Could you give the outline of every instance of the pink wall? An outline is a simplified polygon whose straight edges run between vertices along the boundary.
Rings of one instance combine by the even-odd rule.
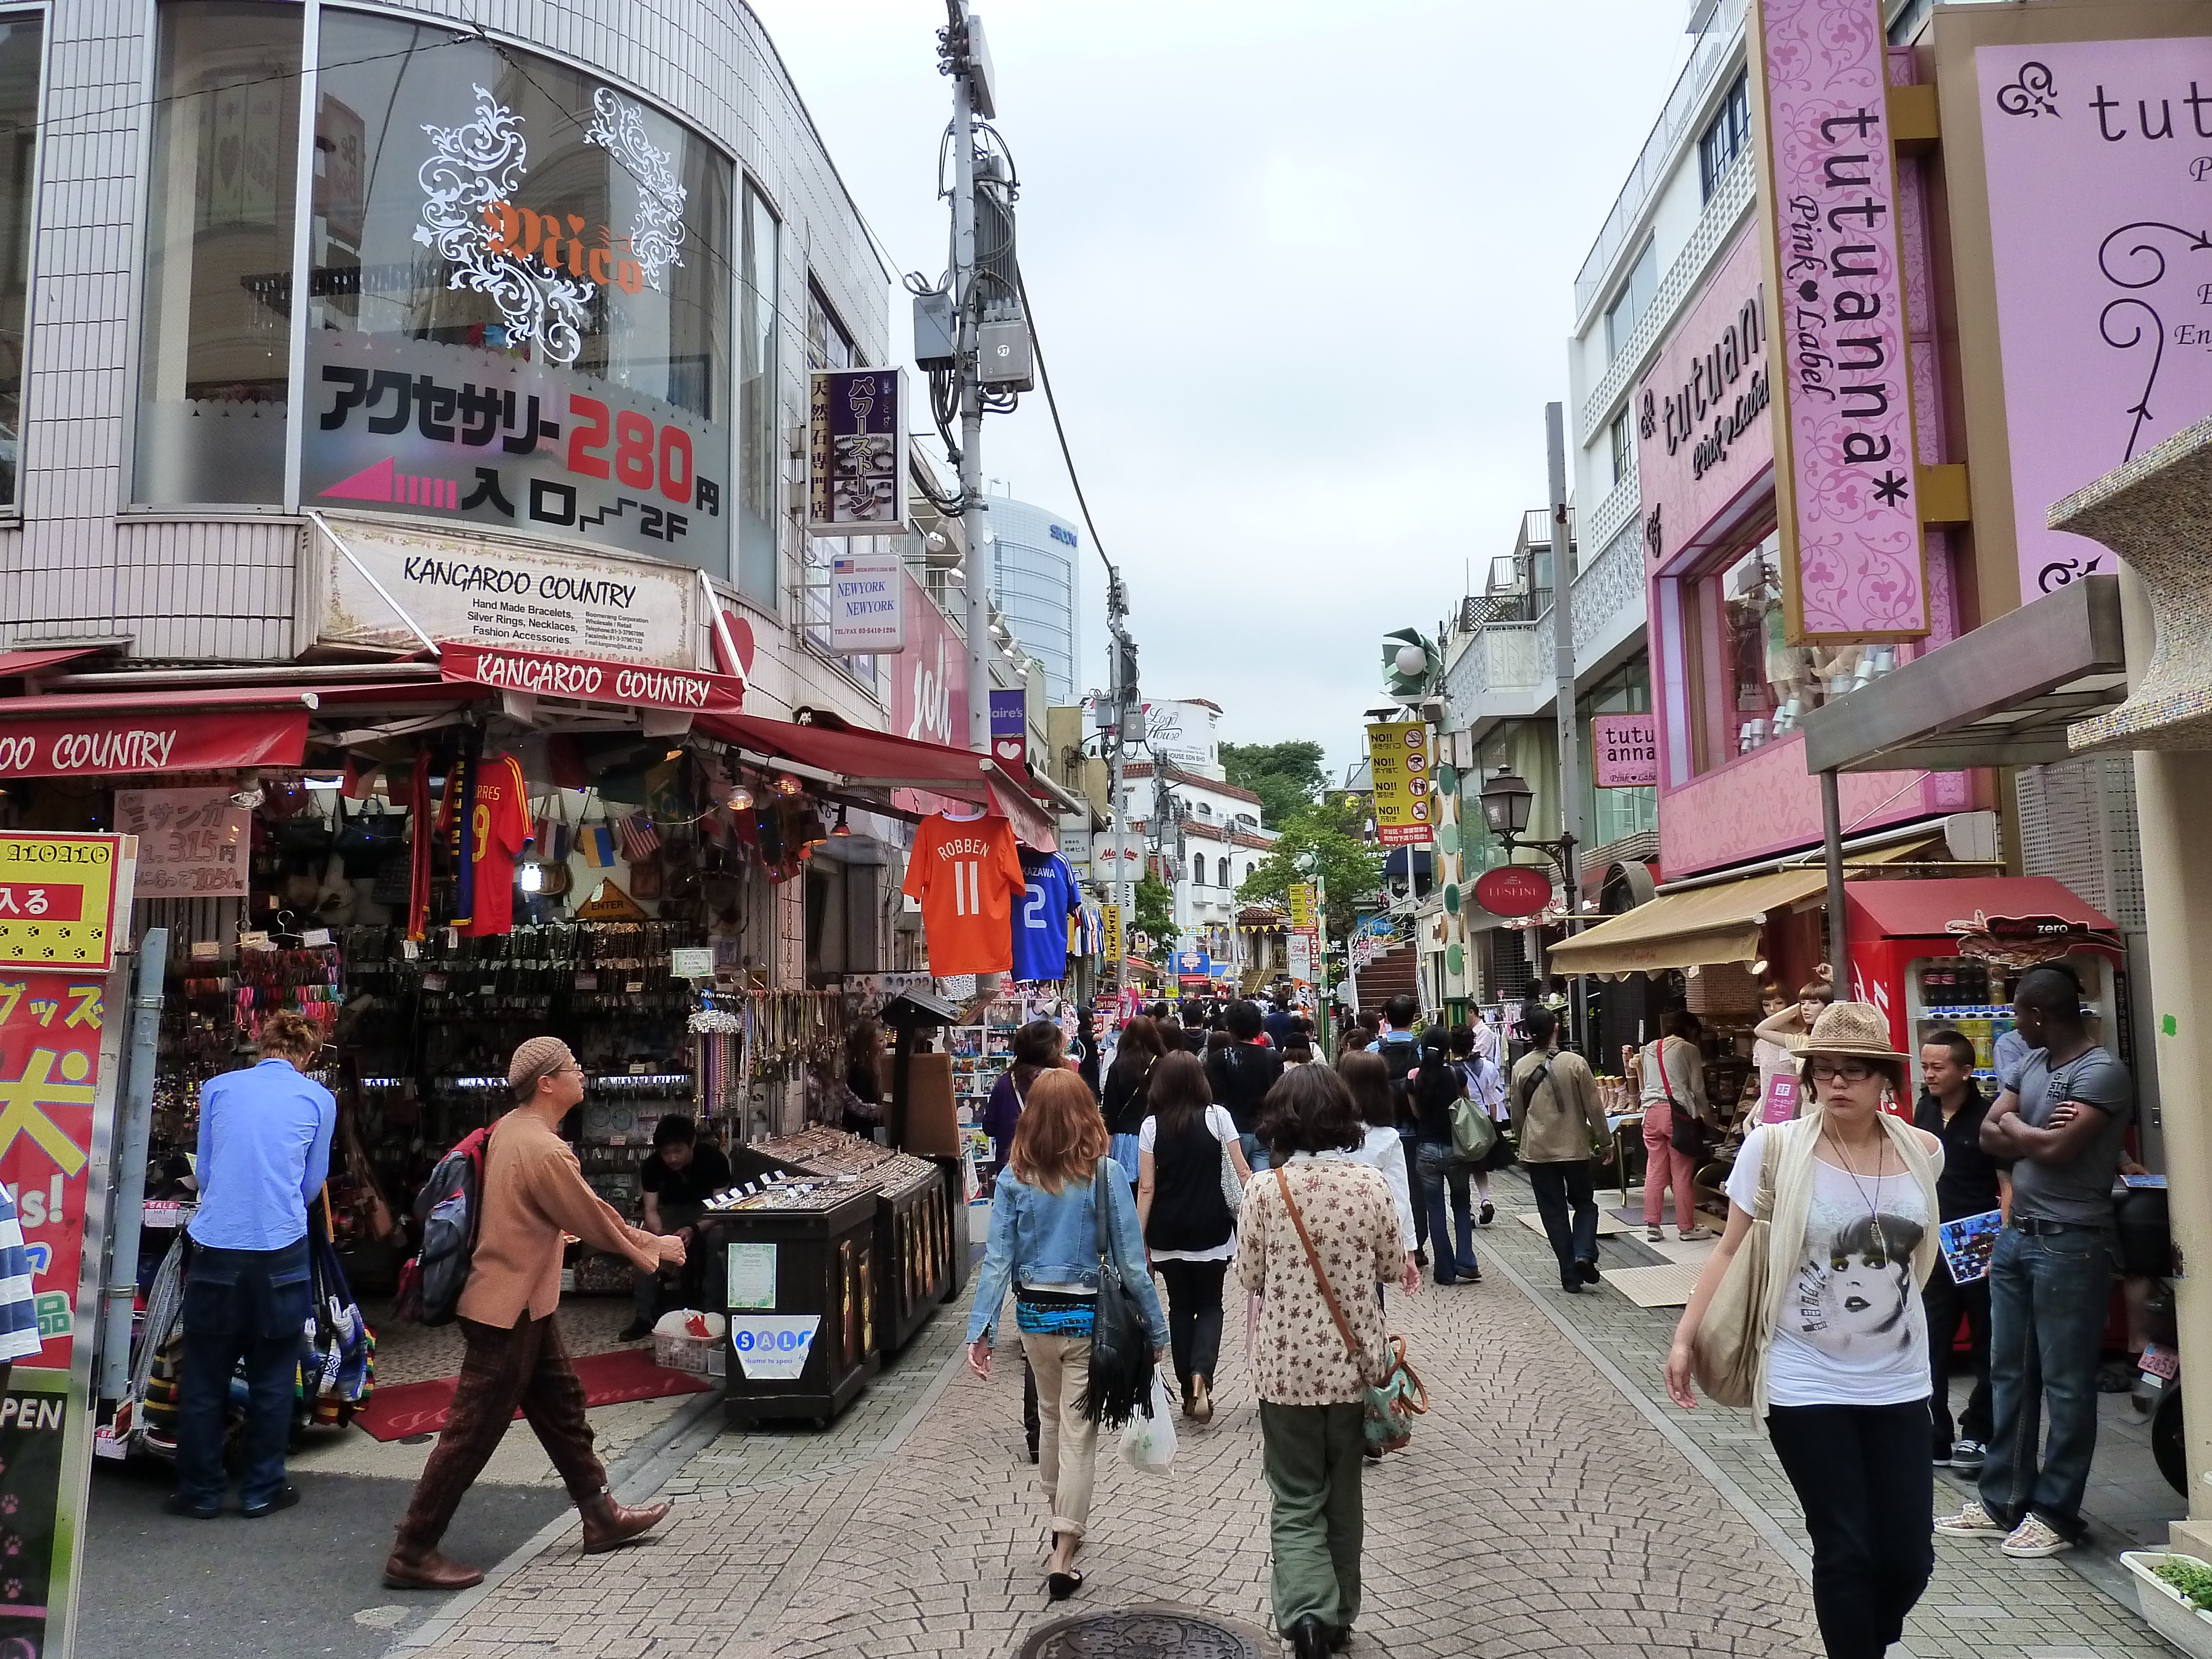
[[[1791,733],[1662,796],[1659,815],[1662,866],[1667,879],[1810,846],[1822,839],[1822,817],[1818,779],[1805,771],[1802,734]],[[1840,782],[1846,837],[1929,814],[1964,810],[1970,805],[1967,777],[1962,774],[1845,774]]]

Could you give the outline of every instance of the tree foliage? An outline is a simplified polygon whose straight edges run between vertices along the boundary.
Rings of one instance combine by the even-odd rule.
[[[1326,893],[1326,927],[1333,938],[1349,933],[1358,906],[1378,890],[1382,876],[1382,852],[1367,842],[1364,833],[1364,807],[1358,796],[1339,796],[1321,802],[1310,801],[1282,825],[1280,836],[1268,856],[1255,866],[1251,875],[1237,891],[1243,902],[1271,902],[1286,909],[1291,884],[1308,878],[1299,866],[1309,853],[1313,855]]]
[[[1222,744],[1218,749],[1221,764],[1229,781],[1261,797],[1263,823],[1269,829],[1283,829],[1304,810],[1310,807],[1326,787],[1327,777],[1322,767],[1324,750],[1320,744],[1307,740],[1290,740],[1266,744]]]
[[[1148,872],[1135,884],[1133,928],[1147,935],[1152,945],[1161,950],[1172,949],[1181,935],[1174,920],[1174,901],[1172,890]]]

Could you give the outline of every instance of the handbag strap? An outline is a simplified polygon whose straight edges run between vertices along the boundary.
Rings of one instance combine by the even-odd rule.
[[[1093,1197],[1096,1246],[1103,1272],[1110,1263],[1111,1243],[1107,1218],[1106,1167],[1110,1159],[1101,1158],[1094,1169]]]
[[[1364,1357],[1349,1328],[1304,1223],[1301,1211],[1291,1193],[1285,1170],[1279,1165],[1274,1170],[1279,1191],[1335,1326],[1358,1375],[1364,1385],[1374,1386],[1368,1379]]]
[[[1671,1092],[1671,1080],[1666,1066],[1666,1045],[1668,1038],[1663,1035],[1654,1045],[1654,1058],[1660,1073],[1663,1094],[1671,1111],[1680,1109]]]

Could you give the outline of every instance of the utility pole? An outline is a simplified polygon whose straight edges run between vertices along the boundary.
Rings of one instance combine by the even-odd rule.
[[[980,442],[983,410],[977,342],[983,304],[975,277],[975,159],[973,124],[976,106],[977,55],[972,51],[970,21],[965,0],[947,0],[953,88],[952,146],[955,166],[953,297],[957,323],[957,378],[961,422],[959,479],[963,544],[969,742],[972,750],[987,755],[991,750],[988,604],[984,550],[989,517],[983,494]]]
[[[1574,566],[1566,467],[1563,404],[1553,401],[1545,406],[1552,533],[1553,648],[1561,810],[1562,866],[1569,937],[1579,930],[1581,907],[1578,852],[1584,833],[1571,600]],[[1574,980],[1572,1033],[1577,1047],[1588,1054],[1587,978],[1578,974]]]
[[[1108,622],[1111,640],[1111,762],[1110,765],[1111,842],[1114,853],[1115,902],[1121,920],[1117,933],[1120,952],[1116,972],[1117,991],[1126,991],[1129,985],[1128,956],[1129,937],[1133,926],[1133,889],[1128,879],[1128,862],[1127,858],[1124,763],[1132,721],[1143,719],[1136,673],[1136,647],[1124,624],[1127,611],[1127,593],[1116,568],[1108,562]]]

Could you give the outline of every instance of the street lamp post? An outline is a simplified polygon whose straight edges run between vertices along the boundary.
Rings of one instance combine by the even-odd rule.
[[[1526,836],[1534,793],[1525,781],[1509,769],[1499,772],[1485,782],[1478,798],[1489,831],[1509,853],[1525,848],[1545,853],[1559,870],[1567,905],[1566,928],[1571,934],[1579,927],[1578,877],[1577,865],[1577,838],[1570,830],[1550,841]],[[1572,1034],[1578,1047],[1586,1046],[1588,1015],[1586,976],[1577,974],[1574,985]]]

